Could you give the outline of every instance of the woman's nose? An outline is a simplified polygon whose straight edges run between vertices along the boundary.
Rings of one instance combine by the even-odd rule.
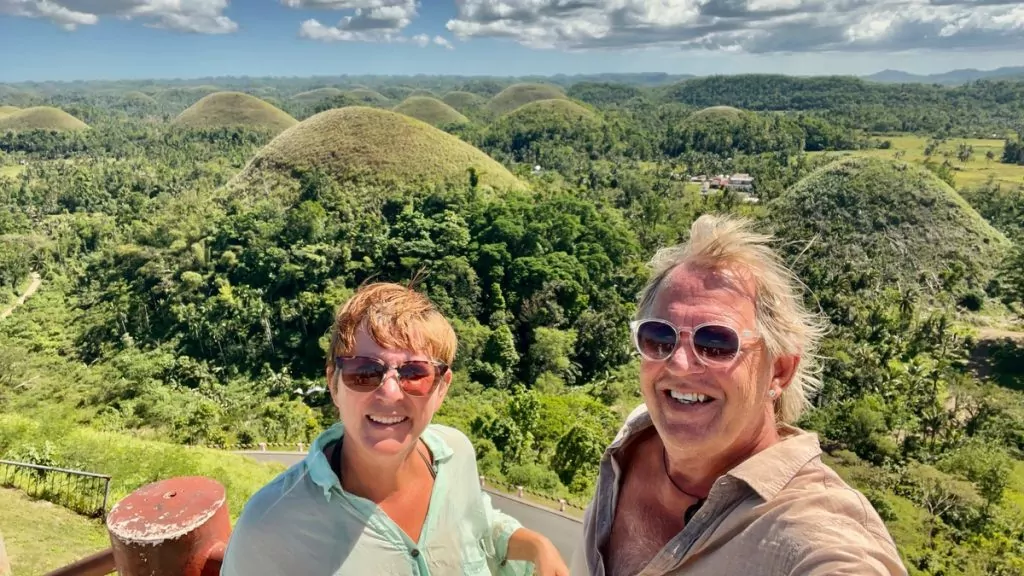
[[[391,367],[383,376],[383,380],[378,392],[389,399],[401,399],[404,395],[404,391],[402,390],[397,370]]]

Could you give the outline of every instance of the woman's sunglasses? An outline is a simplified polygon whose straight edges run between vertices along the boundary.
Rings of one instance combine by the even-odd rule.
[[[386,375],[393,367],[396,371],[401,389],[410,396],[427,396],[433,392],[449,368],[443,361],[409,361],[396,365],[390,365],[376,357],[350,356],[336,356],[335,361],[335,369],[341,380],[347,388],[357,392],[372,392],[382,385]]]
[[[746,330],[741,333],[728,325],[712,323],[705,323],[690,329],[679,329],[668,321],[657,319],[646,319],[629,322],[634,345],[643,358],[653,361],[664,361],[669,359],[675,352],[680,344],[680,335],[684,333],[689,335],[688,341],[695,357],[707,367],[720,368],[731,366],[738,357],[744,340],[748,340],[755,337],[753,332]]]

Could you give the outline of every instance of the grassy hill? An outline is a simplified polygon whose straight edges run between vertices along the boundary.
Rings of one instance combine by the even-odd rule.
[[[410,91],[406,97],[407,98],[418,97],[437,98],[436,94],[429,90],[423,89],[415,89]]]
[[[158,91],[151,96],[159,102],[189,106],[206,96],[221,91],[216,86],[206,85],[201,86],[183,87],[174,87]]]
[[[0,118],[17,112],[22,109],[15,106],[0,106]]]
[[[287,174],[296,169],[320,168],[340,181],[353,180],[385,184],[468,182],[467,170],[472,167],[477,170],[480,184],[500,189],[522,187],[521,183],[502,166],[479,150],[457,138],[423,122],[395,112],[360,106],[325,111],[310,118],[279,135],[259,152],[232,184],[244,185],[268,174]]]
[[[444,103],[458,111],[463,112],[484,106],[487,102],[485,98],[474,93],[462,91],[454,91],[446,94],[442,99]]]
[[[126,102],[148,105],[156,105],[159,103],[151,96],[138,91],[131,91],[124,94],[121,98]]]
[[[0,118],[0,132],[9,131],[28,131],[35,130],[58,131],[72,131],[88,129],[88,125],[71,115],[57,108],[41,106],[18,111]]]
[[[347,95],[358,101],[371,104],[382,104],[388,102],[388,98],[376,91],[364,88],[358,88],[346,92]]]
[[[807,176],[768,205],[769,217],[780,237],[801,248],[814,239],[813,243],[800,260],[806,274],[829,274],[833,271],[877,271],[879,275],[868,282],[916,284],[933,293],[945,286],[952,291],[962,291],[965,287],[977,290],[984,286],[1009,243],[1003,235],[994,229],[955,191],[929,171],[911,163],[885,159],[851,157],[831,163]]]
[[[434,126],[440,126],[448,124],[465,123],[470,121],[455,109],[436,98],[420,96],[411,96],[393,108],[394,111],[420,120]]]
[[[737,108],[729,106],[713,106],[705,108],[694,113],[688,117],[688,121],[697,121],[722,118],[739,118],[744,112]]]
[[[203,129],[240,126],[265,129],[278,133],[296,124],[296,120],[284,112],[268,103],[250,95],[236,92],[219,92],[205,97],[178,116],[172,123],[185,128]]]
[[[315,103],[344,94],[343,90],[333,87],[323,87],[293,95],[291,100],[298,102],[311,104]]]
[[[587,108],[567,99],[550,99],[531,102],[510,113],[508,117],[517,121],[533,121],[542,122],[546,121],[557,122],[594,122],[599,121],[599,116]]]
[[[500,115],[510,112],[524,105],[534,101],[552,99],[567,98],[561,88],[551,85],[527,83],[517,83],[506,88],[492,98],[486,105],[487,109],[493,114]]]

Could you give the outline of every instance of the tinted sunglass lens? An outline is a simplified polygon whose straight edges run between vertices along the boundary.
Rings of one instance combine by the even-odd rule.
[[[731,360],[735,357],[739,350],[740,345],[737,333],[728,327],[710,325],[699,328],[693,335],[694,348],[701,357],[711,362],[723,362]]]
[[[645,356],[652,359],[661,360],[667,359],[675,349],[677,342],[677,334],[674,328],[665,323],[657,321],[645,321],[637,328],[637,344],[640,352]]]
[[[352,359],[346,359],[342,362],[341,373],[343,383],[348,387],[357,391],[371,391],[376,389],[380,384],[386,367],[367,359],[354,358]]]
[[[431,363],[419,361],[411,361],[406,363],[400,368],[399,373],[400,380],[402,387],[408,394],[420,396],[428,394],[432,390],[435,379],[435,368]]]

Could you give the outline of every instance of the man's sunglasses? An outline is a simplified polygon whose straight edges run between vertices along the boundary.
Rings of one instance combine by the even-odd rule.
[[[731,366],[739,356],[743,341],[755,338],[755,334],[748,330],[741,332],[725,324],[705,323],[690,329],[679,329],[668,321],[657,319],[646,319],[629,322],[634,346],[643,358],[653,361],[664,361],[670,359],[680,344],[680,335],[686,332],[693,355],[706,367],[721,368]]]
[[[352,356],[336,356],[335,361],[335,370],[346,387],[357,392],[372,392],[382,385],[387,373],[393,368],[397,371],[398,380],[402,391],[411,396],[427,396],[433,392],[449,368],[443,361],[407,361],[398,365],[390,365],[376,357]]]

